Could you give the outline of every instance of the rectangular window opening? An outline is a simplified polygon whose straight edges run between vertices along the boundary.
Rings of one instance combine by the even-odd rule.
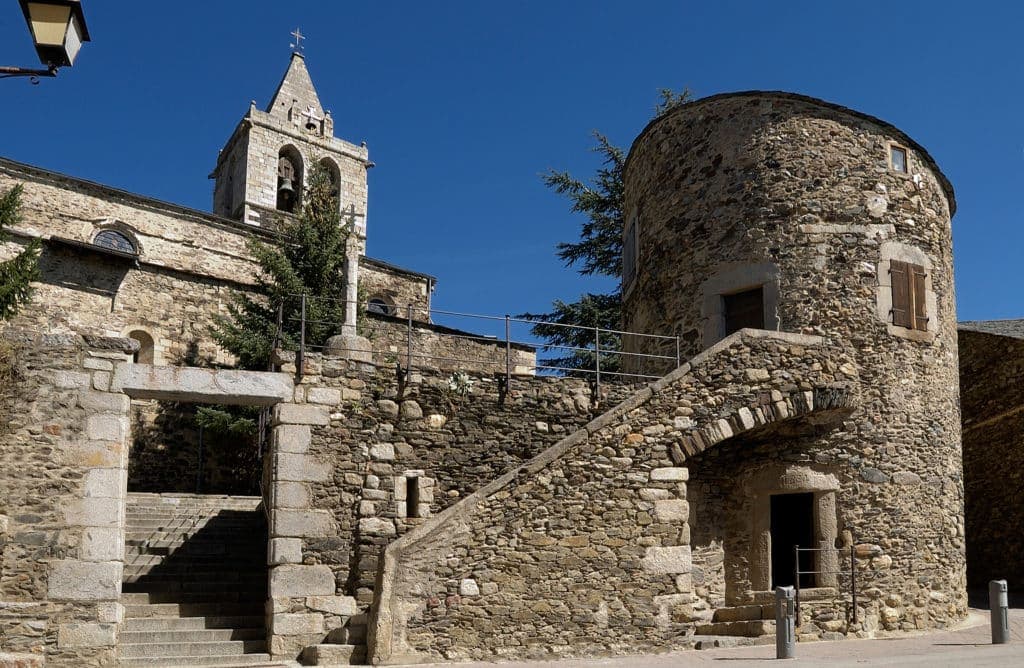
[[[627,225],[623,241],[622,270],[623,288],[627,288],[632,285],[636,275],[638,260],[638,223],[637,216],[633,215],[630,219]]]
[[[907,152],[904,148],[894,145],[890,146],[890,156],[892,169],[897,172],[906,173],[908,172],[907,159]]]
[[[405,509],[407,518],[416,518],[420,517],[419,509],[420,501],[420,481],[419,477],[408,477],[405,482],[406,486]]]
[[[756,288],[722,296],[725,325],[725,335],[727,336],[743,328],[765,329],[763,285]]]

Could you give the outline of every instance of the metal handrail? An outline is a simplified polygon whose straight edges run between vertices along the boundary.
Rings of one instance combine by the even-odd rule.
[[[425,313],[427,323],[431,323],[434,315],[469,318],[480,320],[506,323],[504,340],[496,335],[479,335],[455,332],[436,332],[439,336],[505,346],[505,374],[506,390],[512,386],[512,346],[525,346],[544,351],[563,351],[592,356],[594,369],[585,369],[566,366],[534,363],[528,366],[535,371],[588,374],[593,376],[596,396],[601,394],[601,376],[640,379],[657,379],[659,375],[608,370],[604,362],[617,356],[621,359],[627,357],[637,359],[674,360],[677,368],[681,362],[679,336],[674,336],[636,332],[513,317],[509,315],[499,316],[438,309],[409,304],[405,306],[406,340],[405,369],[400,369],[408,380],[414,360],[431,360],[477,364],[496,364],[498,360],[436,355],[414,350],[414,331],[420,329],[412,313]],[[306,343],[306,329],[308,325],[325,326],[344,326],[341,322],[308,317],[310,301],[319,300],[365,308],[371,304],[367,301],[353,300],[331,297],[310,297],[303,293],[287,293],[284,297],[299,301],[299,316],[288,316],[287,322],[299,322],[299,339],[296,354],[296,374],[302,376],[306,349],[323,349],[323,346]],[[511,337],[511,327],[513,323],[550,326],[593,333],[593,345],[578,346],[517,340]],[[605,348],[601,335],[615,337],[632,336],[675,342],[675,355],[633,352]],[[277,306],[278,321],[274,344],[279,346],[283,338],[283,298]],[[391,317],[402,318],[395,312]]]
[[[801,548],[798,544],[794,545],[794,584],[796,625],[800,627],[800,576],[806,574],[817,574],[840,575],[849,574],[850,582],[852,621],[855,626],[858,622],[857,605],[856,565],[855,542],[851,542],[849,549],[849,570],[829,571],[810,570],[806,571],[800,570],[800,552],[835,552],[838,556],[846,552],[846,548],[829,548],[825,547],[811,548]]]

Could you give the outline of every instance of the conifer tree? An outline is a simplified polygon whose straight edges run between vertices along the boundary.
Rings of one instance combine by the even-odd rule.
[[[32,239],[16,257],[0,263],[0,320],[7,320],[14,316],[20,307],[29,301],[32,292],[31,283],[39,278],[38,261],[41,245],[39,239]],[[23,186],[17,185],[0,198],[0,244],[7,240],[6,229],[18,223],[20,219],[20,200]]]
[[[301,305],[301,295],[306,294],[306,343],[313,346],[323,345],[330,336],[337,334],[345,315],[344,268],[347,241],[351,233],[351,220],[343,221],[339,210],[338,197],[328,171],[316,164],[310,172],[300,215],[284,223],[279,241],[273,245],[255,239],[250,241],[250,251],[259,265],[256,295],[240,292],[234,294],[228,306],[228,315],[217,320],[212,335],[225,349],[237,356],[241,369],[266,370],[277,326],[277,306],[282,305],[283,320],[282,341],[293,346],[299,337]]]
[[[527,313],[520,316],[528,319],[558,323],[558,325],[538,323],[532,327],[532,333],[553,345],[580,348],[594,347],[595,331],[583,328],[621,329],[622,310],[621,297],[621,260],[624,225],[623,196],[623,169],[626,155],[622,149],[614,145],[601,132],[593,131],[597,144],[592,150],[602,156],[602,165],[589,183],[577,179],[568,172],[551,170],[541,176],[544,184],[571,201],[570,211],[584,216],[579,241],[558,243],[557,255],[568,266],[578,266],[577,272],[586,276],[599,275],[616,279],[616,288],[608,293],[584,293],[574,302],[554,301],[550,312],[537,314]],[[543,359],[543,364],[572,369],[595,369],[594,354],[581,350]],[[692,99],[692,93],[686,88],[677,93],[669,89],[661,89],[654,113],[655,119]],[[618,351],[621,343],[619,335],[601,334],[601,351]],[[601,355],[601,370],[612,372],[618,369],[619,355]],[[559,325],[575,325],[570,329]]]
[[[344,268],[347,242],[352,228],[352,220],[342,221],[335,185],[324,167],[317,164],[310,171],[300,214],[284,222],[278,242],[272,245],[255,239],[249,240],[249,249],[259,266],[255,294],[235,291],[228,306],[228,315],[217,319],[212,330],[214,339],[238,358],[238,367],[249,370],[268,370],[275,337],[279,335],[282,346],[293,348],[300,335],[302,294],[306,295],[306,344],[314,346],[323,345],[330,336],[337,334],[345,315]],[[256,435],[259,409],[254,407],[204,406],[196,410],[196,423],[225,443],[239,443],[238,438]],[[282,308],[282,330],[277,333],[278,303]]]

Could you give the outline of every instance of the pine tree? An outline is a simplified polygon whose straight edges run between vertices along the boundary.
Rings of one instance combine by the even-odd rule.
[[[41,246],[39,239],[32,239],[18,255],[11,259],[0,263],[0,320],[8,320],[14,316],[20,308],[30,300],[32,292],[31,283],[39,278],[38,262]],[[20,200],[23,186],[17,185],[0,198],[0,244],[7,241],[6,229],[17,224],[20,219]]]
[[[347,242],[351,233],[351,220],[343,222],[334,185],[327,170],[317,164],[310,172],[301,215],[284,223],[279,244],[272,245],[256,240],[250,240],[249,249],[259,266],[256,294],[236,292],[228,306],[228,315],[217,320],[212,335],[224,348],[237,356],[240,368],[258,370],[267,369],[277,326],[277,307],[282,304],[282,343],[292,347],[299,339],[301,304],[301,295],[306,294],[306,343],[312,346],[322,346],[330,336],[338,333],[345,316],[344,269]]]
[[[274,246],[251,238],[248,248],[259,266],[255,293],[235,292],[228,306],[228,316],[216,319],[212,332],[216,341],[237,357],[240,369],[266,370],[271,360],[272,347],[277,336],[284,347],[294,347],[300,336],[302,295],[306,295],[306,321],[305,338],[307,345],[320,346],[331,336],[338,333],[345,316],[344,269],[347,243],[351,233],[352,220],[343,222],[336,191],[328,170],[316,164],[310,172],[300,215],[284,222],[279,243]],[[228,442],[256,434],[260,409],[252,407],[207,407],[197,408],[195,421],[214,436]],[[282,330],[277,332],[279,303],[282,311]]]
[[[551,345],[578,348],[594,348],[596,335],[594,329],[621,330],[622,311],[621,296],[621,260],[624,225],[623,196],[623,169],[626,155],[622,149],[614,145],[601,132],[593,131],[597,144],[592,150],[602,156],[602,164],[589,184],[576,178],[568,172],[551,170],[541,176],[544,184],[571,201],[570,211],[585,216],[578,242],[559,242],[556,255],[568,266],[578,266],[577,272],[585,276],[599,275],[614,278],[617,282],[615,289],[608,293],[584,293],[574,302],[554,301],[550,312],[541,314],[525,313],[519,317],[558,324],[537,323],[531,330],[533,334],[545,340]],[[591,351],[579,350],[544,359],[542,364],[570,369],[594,370],[596,357]],[[684,88],[679,94],[669,89],[661,89],[654,111],[654,118],[692,100],[692,93]],[[621,338],[616,334],[602,333],[600,343],[602,351],[614,352],[620,350]],[[601,355],[601,371],[613,372],[619,369],[620,355]]]

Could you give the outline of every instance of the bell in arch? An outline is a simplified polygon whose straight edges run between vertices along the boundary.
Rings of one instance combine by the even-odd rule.
[[[295,168],[291,161],[284,155],[279,158],[278,172],[277,209],[288,212],[293,212],[296,196],[294,182]]]

